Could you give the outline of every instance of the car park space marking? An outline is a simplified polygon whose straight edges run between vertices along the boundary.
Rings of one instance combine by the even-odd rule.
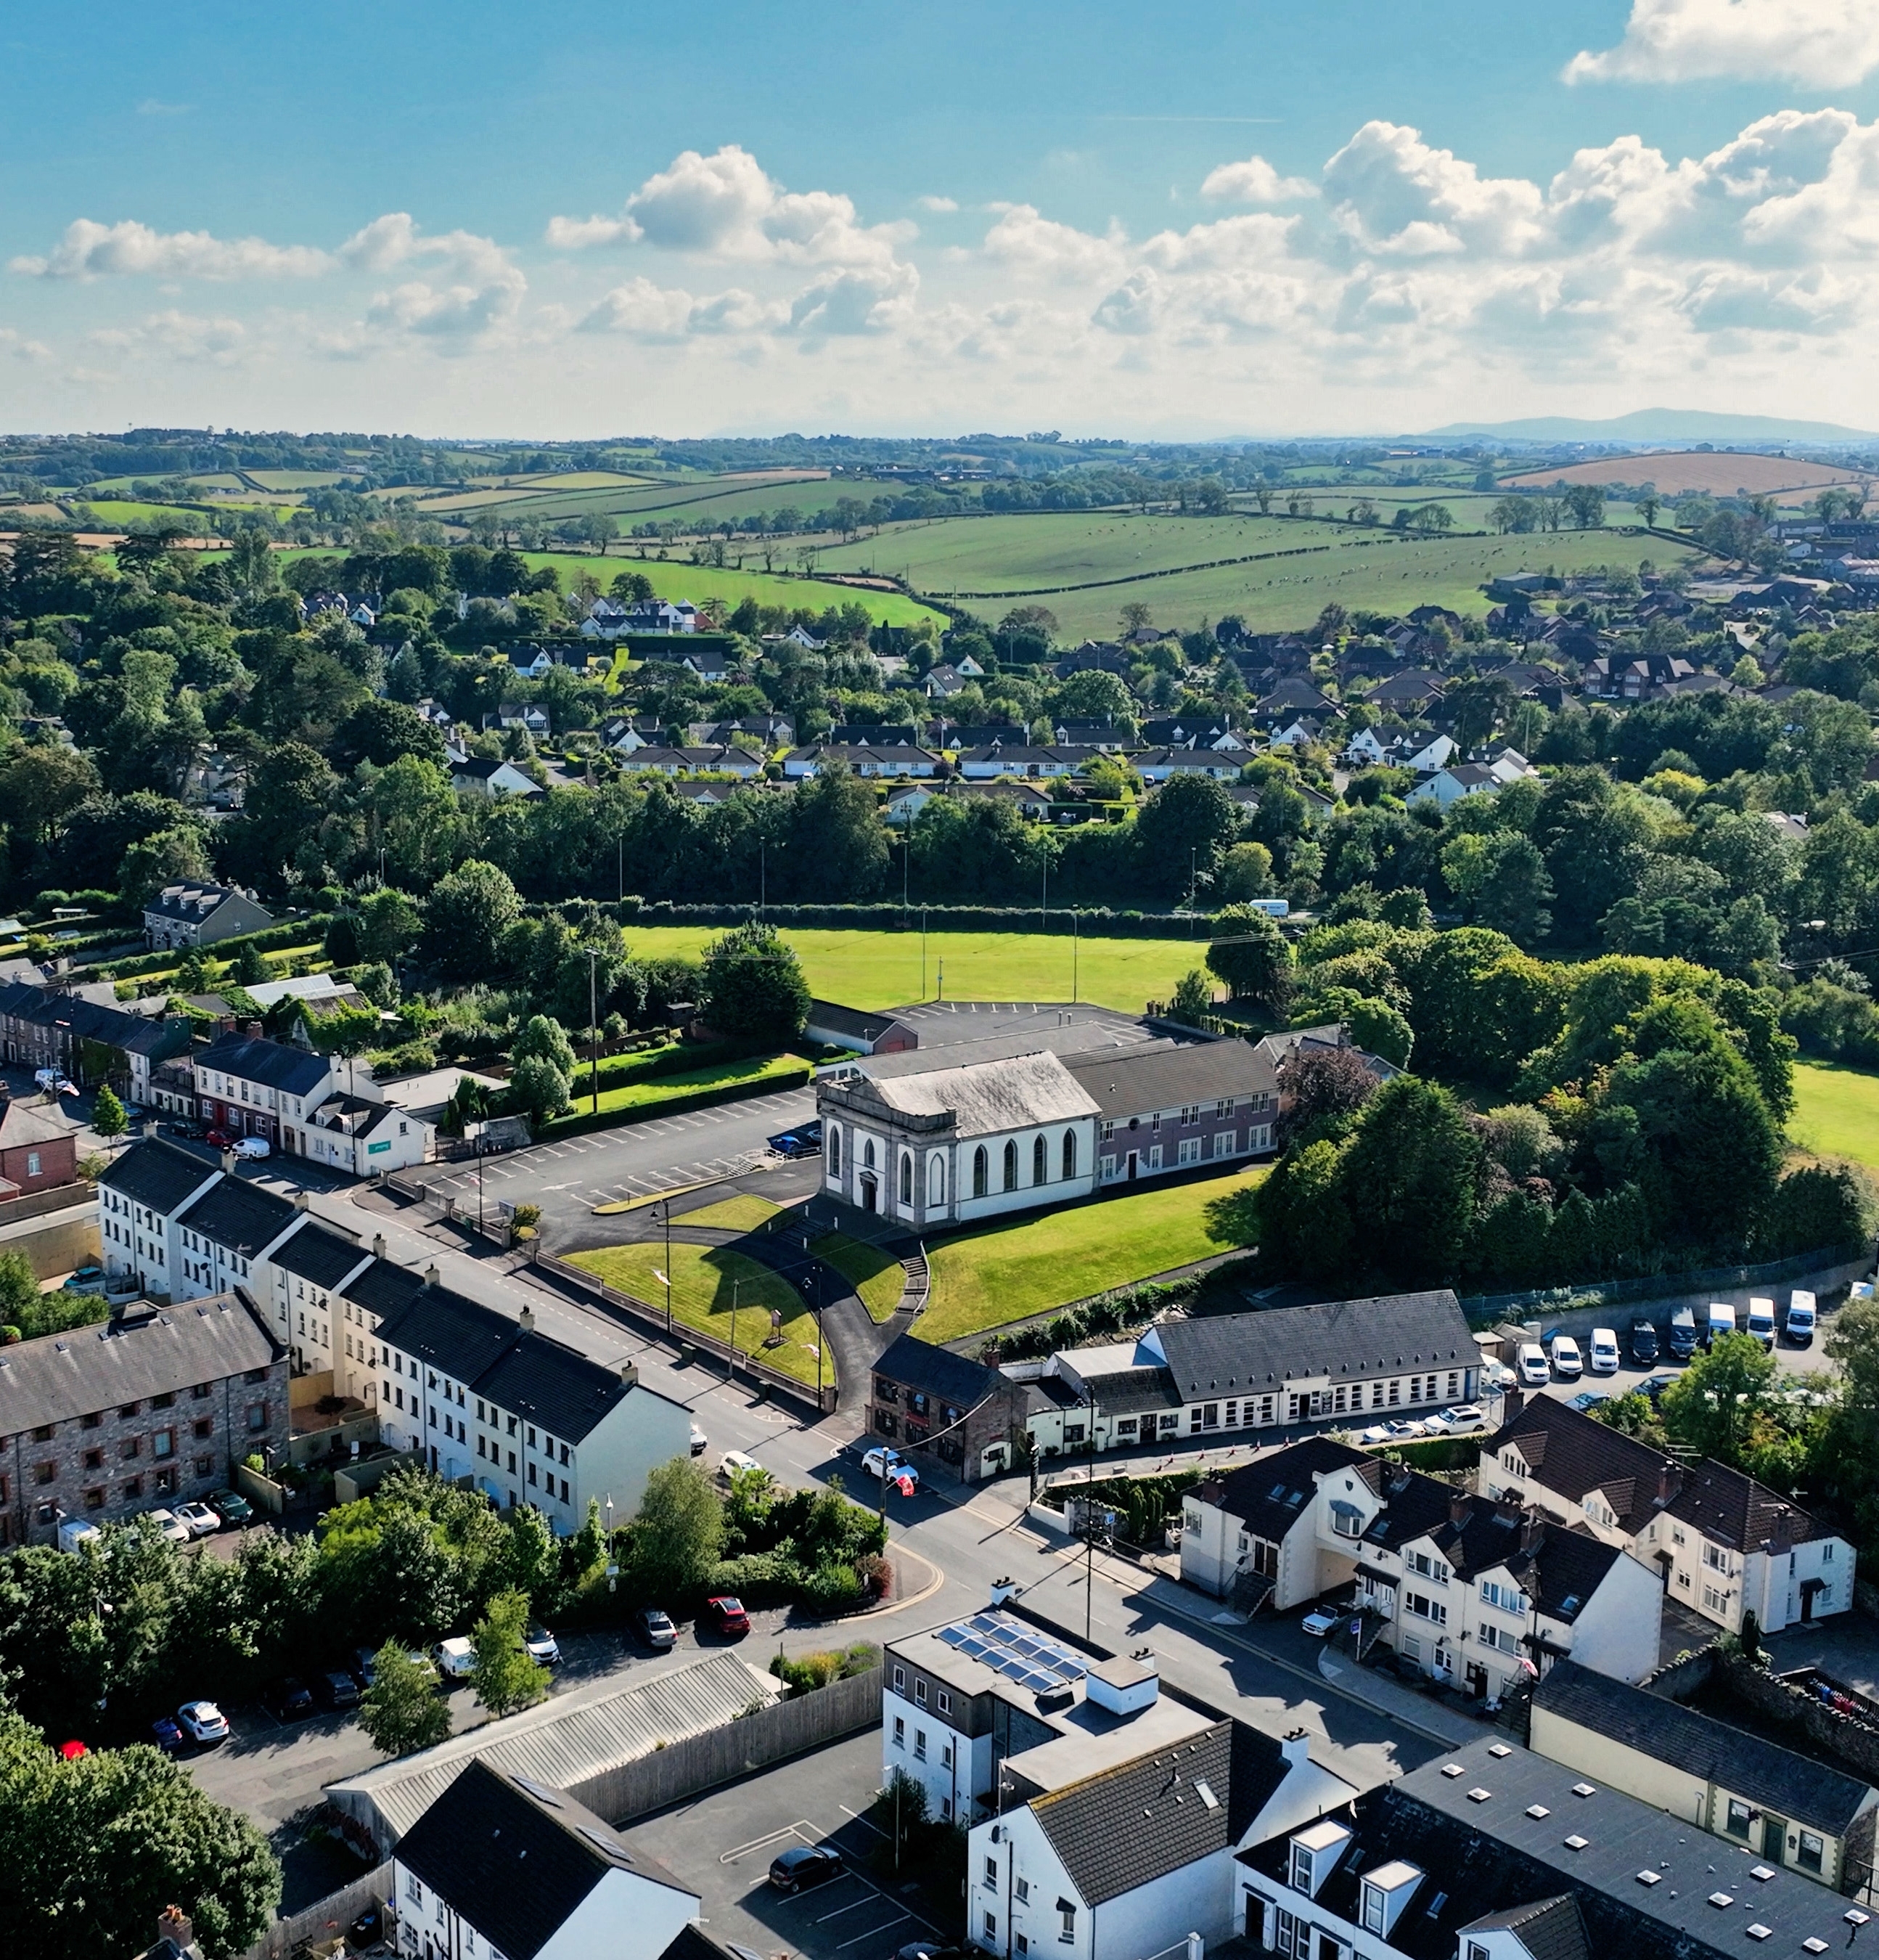
[[[718,1861],[722,1865],[727,1865],[736,1862],[752,1851],[788,1837],[802,1836],[806,1842],[813,1843],[814,1825],[812,1820],[803,1819],[779,1828],[721,1854]]]
[[[862,1825],[885,1840],[889,1834],[875,1825],[863,1814],[856,1812],[844,1803],[838,1806],[854,1822]]]

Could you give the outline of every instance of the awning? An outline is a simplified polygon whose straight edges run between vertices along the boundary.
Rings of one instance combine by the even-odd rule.
[[[1368,1567],[1359,1563],[1356,1567],[1356,1577],[1359,1580],[1374,1588],[1394,1589],[1401,1583],[1396,1577]]]

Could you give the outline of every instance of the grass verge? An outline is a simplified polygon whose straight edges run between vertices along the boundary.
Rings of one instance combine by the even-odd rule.
[[[841,1273],[850,1281],[876,1324],[885,1322],[897,1309],[904,1287],[905,1272],[899,1260],[874,1247],[838,1232],[828,1233],[812,1242],[809,1249],[815,1255]]]
[[[568,1255],[568,1262],[655,1307],[663,1307],[666,1295],[660,1271],[671,1278],[673,1321],[730,1343],[733,1332],[734,1306],[736,1348],[812,1388],[817,1380],[816,1323],[801,1297],[781,1276],[732,1249],[674,1243],[668,1268],[663,1246],[650,1242],[598,1249]],[[772,1309],[781,1310],[783,1343],[776,1348],[765,1348]],[[833,1379],[833,1354],[823,1359],[823,1380]]]
[[[1008,1323],[1248,1243],[1251,1223],[1245,1200],[1267,1173],[1264,1166],[1213,1178],[1098,1200],[1037,1217],[993,1225],[928,1246],[931,1303],[915,1329],[923,1340],[941,1343]]]
[[[1879,1076],[1832,1064],[1796,1063],[1793,1073],[1797,1107],[1788,1128],[1792,1139],[1801,1148],[1818,1154],[1847,1157],[1879,1173]]]
[[[738,1194],[695,1210],[675,1214],[674,1223],[749,1231],[758,1230],[781,1213],[782,1208],[755,1194]]]

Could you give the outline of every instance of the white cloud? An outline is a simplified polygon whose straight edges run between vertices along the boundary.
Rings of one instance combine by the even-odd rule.
[[[905,326],[911,320],[920,278],[912,266],[900,265],[885,269],[870,268],[835,272],[798,294],[790,307],[790,323],[794,332],[810,336],[882,334]]]
[[[1338,222],[1362,250],[1413,257],[1473,250],[1499,253],[1518,250],[1535,240],[1543,198],[1538,186],[1523,179],[1482,179],[1472,164],[1426,144],[1415,129],[1375,120],[1364,125],[1324,166],[1325,192]]]
[[[224,280],[310,276],[328,270],[332,262],[326,253],[305,246],[277,246],[259,238],[221,240],[205,231],[159,232],[139,221],[127,220],[108,226],[84,218],[73,221],[49,255],[15,257],[8,267],[14,272],[43,278],[84,280],[115,275]]]
[[[1205,199],[1265,205],[1293,202],[1317,195],[1317,187],[1308,178],[1281,177],[1273,165],[1257,154],[1245,160],[1218,166],[1203,180],[1200,192]]]
[[[1879,65],[1879,8],[1871,0],[1634,0],[1623,38],[1616,47],[1600,52],[1581,51],[1563,73],[1568,82],[1607,81],[1674,82],[1709,79],[1738,79],[1762,82],[1779,76],[1811,88],[1826,88],[1858,83]]]
[[[1125,263],[1127,240],[1119,225],[1113,223],[1107,236],[1099,237],[1045,218],[1031,204],[994,205],[1000,215],[986,236],[983,247],[985,255],[1020,275],[1069,282],[1114,277]]]
[[[157,355],[192,363],[203,362],[227,366],[249,352],[250,336],[243,322],[230,317],[204,317],[172,309],[151,313],[138,323],[96,330],[87,337],[93,345],[126,355]]]
[[[959,202],[950,197],[941,195],[928,194],[921,196],[917,201],[920,208],[937,214],[955,213],[959,208]]]
[[[854,204],[845,194],[823,191],[788,192],[741,146],[728,144],[709,157],[695,151],[684,151],[666,170],[648,178],[627,200],[619,216],[552,217],[546,229],[547,243],[559,250],[577,250],[610,243],[637,243],[701,257],[736,261],[791,262],[812,266],[892,266],[896,247],[915,234],[906,224],[864,227],[860,223]]]
[[[22,335],[14,329],[0,327],[0,354],[11,358],[30,361],[49,358],[50,350],[44,343]]]
[[[790,308],[782,302],[767,302],[739,288],[701,299],[681,288],[665,288],[641,275],[606,293],[577,323],[581,332],[621,334],[646,342],[673,342],[691,334],[749,333],[779,328],[789,322]]]
[[[379,274],[418,266],[436,269],[439,280],[409,279],[375,295],[366,316],[370,326],[448,342],[481,337],[515,320],[528,285],[525,276],[493,239],[459,229],[442,234],[425,234],[408,212],[384,213],[352,236],[340,248],[339,257],[348,267]]]

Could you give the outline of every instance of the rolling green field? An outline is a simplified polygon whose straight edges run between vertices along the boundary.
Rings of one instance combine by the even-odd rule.
[[[942,520],[886,528],[880,536],[824,552],[820,568],[906,575],[914,588],[942,597],[968,590],[1000,595],[963,602],[994,619],[1027,590],[1055,615],[1065,638],[1114,634],[1121,606],[1139,600],[1159,624],[1185,625],[1235,612],[1255,631],[1308,626],[1327,602],[1394,613],[1415,603],[1435,603],[1479,615],[1490,604],[1480,587],[1494,575],[1652,559],[1661,565],[1688,555],[1661,538],[1614,529],[1520,536],[1404,539],[1393,532],[1293,518],[1128,517],[1118,514],[1048,514]],[[1140,579],[1132,575],[1227,556],[1305,550],[1305,554]],[[1086,581],[1126,577],[1130,584],[1102,585]]]
[[[1790,1138],[1801,1147],[1820,1154],[1847,1157],[1879,1172],[1879,1076],[1832,1064],[1797,1063],[1793,1069],[1797,1108],[1789,1125]]]
[[[816,1322],[802,1297],[780,1275],[733,1250],[674,1242],[668,1267],[664,1246],[650,1241],[572,1253],[568,1261],[655,1308],[663,1308],[666,1293],[661,1273],[671,1278],[673,1320],[730,1343],[734,1328],[736,1351],[755,1354],[771,1366],[812,1386],[817,1381]],[[783,1343],[774,1348],[766,1348],[772,1309],[781,1312]],[[822,1379],[834,1380],[833,1354],[822,1357]]]
[[[987,1227],[928,1246],[930,1301],[914,1329],[921,1339],[939,1344],[989,1329],[1221,1252],[1245,1242],[1245,1207],[1236,1204],[1267,1175],[1264,1166],[1195,1182],[1098,1200],[1037,1217]]]
[[[917,928],[909,931],[786,930],[781,936],[796,950],[814,995],[863,1010],[874,1010],[931,999],[1063,1002],[1072,1000],[1072,940],[1052,934],[931,932],[927,935],[926,983],[923,989],[920,935]],[[1203,963],[1204,940],[1083,938],[1076,956],[1076,999],[1138,1013],[1148,1000],[1167,1000],[1181,976]],[[724,928],[709,927],[635,927],[629,922],[625,931],[628,951],[637,958],[696,957]]]
[[[943,627],[946,616],[897,592],[883,592],[754,571],[722,569],[676,560],[646,559],[616,550],[604,557],[574,553],[524,553],[531,568],[552,564],[561,571],[564,584],[571,587],[583,574],[595,578],[604,590],[622,570],[644,574],[660,598],[701,603],[708,599],[722,597],[733,608],[748,597],[761,604],[816,609],[860,602],[866,606],[871,619],[895,625],[911,625],[927,617]]]

